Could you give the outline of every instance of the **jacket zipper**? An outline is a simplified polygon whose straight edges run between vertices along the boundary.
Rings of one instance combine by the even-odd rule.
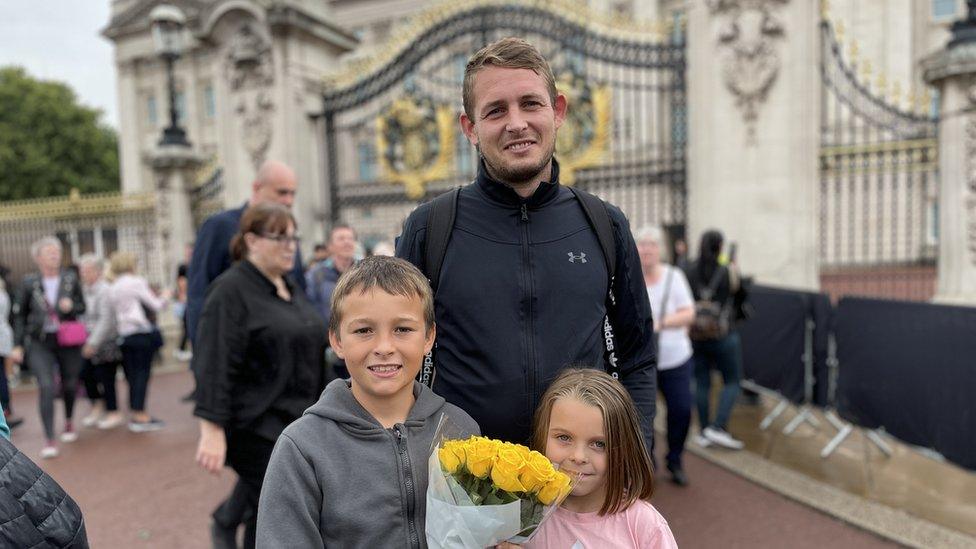
[[[528,384],[526,408],[531,415],[534,409],[533,403],[536,391],[537,377],[536,366],[533,359],[534,353],[534,345],[531,328],[533,315],[531,281],[529,234],[529,221],[526,202],[522,202],[520,210],[521,211],[522,239],[523,283],[526,297],[526,321],[524,327],[524,335],[526,343],[526,368]]]
[[[410,547],[420,548],[419,538],[415,521],[415,491],[410,462],[406,444],[404,440],[403,430],[404,426],[401,424],[395,424],[393,430],[396,436],[396,444],[398,456],[403,473],[403,481],[406,493],[406,500],[404,506],[408,527],[408,531]]]

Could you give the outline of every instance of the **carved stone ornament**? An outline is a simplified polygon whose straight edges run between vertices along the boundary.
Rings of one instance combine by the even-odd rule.
[[[250,88],[259,88],[272,85],[274,80],[273,66],[270,43],[255,28],[252,22],[242,24],[229,43],[225,57],[225,69],[230,89],[235,92]]]
[[[236,113],[240,126],[242,143],[256,169],[264,162],[273,137],[272,116],[275,106],[271,98],[271,88],[274,83],[274,67],[270,42],[258,28],[254,21],[242,23],[226,47],[225,62],[225,73],[230,91],[236,102]]]
[[[971,112],[966,122],[966,143],[965,141],[967,163],[966,168],[966,186],[965,199],[967,232],[967,244],[971,263],[976,266],[976,112]],[[970,110],[976,109],[976,81],[968,87],[967,95],[970,105]]]
[[[780,57],[775,48],[775,40],[784,36],[783,26],[773,11],[775,7],[787,4],[790,0],[706,0],[706,4],[713,16],[720,18],[718,38],[723,79],[727,88],[733,95],[746,123],[749,141],[754,143],[756,122],[759,108],[766,98],[778,75],[781,63]]]
[[[273,103],[265,92],[259,92],[253,96],[253,100],[249,101],[247,97],[242,97],[237,106],[236,112],[241,123],[243,144],[256,171],[265,160],[272,138],[272,123],[271,116],[274,110]]]

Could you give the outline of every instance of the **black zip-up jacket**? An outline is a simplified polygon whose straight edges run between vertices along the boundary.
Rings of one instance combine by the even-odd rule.
[[[11,315],[12,319],[15,346],[25,347],[29,344],[43,339],[43,329],[48,310],[41,273],[30,273],[25,276],[14,297]],[[78,277],[72,270],[65,269],[60,272],[57,298],[54,307],[59,321],[77,320],[86,310],[82,287]],[[72,301],[72,309],[65,314],[57,304],[63,297]]]
[[[603,320],[605,316],[609,277],[597,237],[572,191],[558,184],[558,164],[554,161],[552,182],[543,182],[531,197],[522,200],[512,188],[488,177],[482,162],[477,179],[459,193],[455,225],[446,251],[435,297],[437,332],[434,391],[470,414],[487,436],[522,443],[528,440],[534,412],[544,390],[565,366],[576,363],[604,369]],[[622,380],[638,408],[648,448],[652,445],[651,428],[655,411],[656,385],[656,356],[653,342],[651,312],[636,249],[626,216],[617,208],[608,204],[616,247],[615,314],[612,319]],[[429,204],[419,206],[406,220],[395,254],[425,270],[425,243]]]
[[[0,437],[0,470],[4,471],[0,477],[0,548],[62,548],[85,549],[89,547],[82,513],[78,505],[55,481],[15,447],[10,441]]]

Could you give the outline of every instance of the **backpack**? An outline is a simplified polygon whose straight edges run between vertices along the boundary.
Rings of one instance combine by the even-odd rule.
[[[595,232],[605,259],[608,276],[607,314],[604,319],[603,325],[606,372],[616,379],[619,379],[619,367],[617,363],[614,329],[610,321],[611,312],[616,306],[614,291],[616,252],[612,223],[604,201],[593,194],[567,186],[580,203],[588,221]],[[433,198],[428,215],[426,237],[424,245],[424,269],[434,293],[437,289],[443,262],[449,240],[453,230],[461,186]],[[432,349],[425,357],[418,380],[431,388],[435,374]]]
[[[720,265],[715,271],[707,287],[700,289],[700,299],[695,302],[695,319],[689,330],[689,337],[695,341],[718,340],[727,336],[731,328],[731,308],[728,302],[716,302],[713,298],[724,275],[728,271],[726,267]]]

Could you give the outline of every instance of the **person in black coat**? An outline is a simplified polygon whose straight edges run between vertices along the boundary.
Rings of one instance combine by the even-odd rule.
[[[325,385],[326,326],[295,281],[286,275],[293,267],[297,249],[294,218],[284,205],[265,203],[250,207],[241,218],[240,228],[231,245],[236,263],[212,283],[200,317],[192,365],[197,384],[195,415],[200,418],[200,438],[196,460],[207,472],[218,473],[226,461],[240,477],[230,497],[214,512],[211,533],[215,547],[235,547],[235,533],[243,518],[245,525],[245,547],[254,547],[257,503],[273,447],[280,433],[317,400]]]
[[[0,437],[0,468],[4,473],[0,478],[0,547],[9,548],[43,547],[84,549],[89,547],[82,511],[74,500],[49,476],[23,454],[6,438]]]
[[[38,272],[26,275],[13,300],[12,314],[14,337],[14,348],[11,353],[11,360],[26,363],[36,378],[39,389],[39,407],[47,442],[41,452],[42,459],[58,456],[54,427],[55,372],[60,373],[62,395],[65,411],[65,427],[60,439],[64,442],[72,442],[78,438],[72,423],[73,408],[83,362],[81,347],[85,340],[70,341],[61,333],[71,323],[80,324],[79,319],[86,309],[81,283],[75,270],[61,268],[62,246],[58,238],[47,236],[32,244],[31,253],[38,267]],[[76,324],[74,328],[84,329]]]

